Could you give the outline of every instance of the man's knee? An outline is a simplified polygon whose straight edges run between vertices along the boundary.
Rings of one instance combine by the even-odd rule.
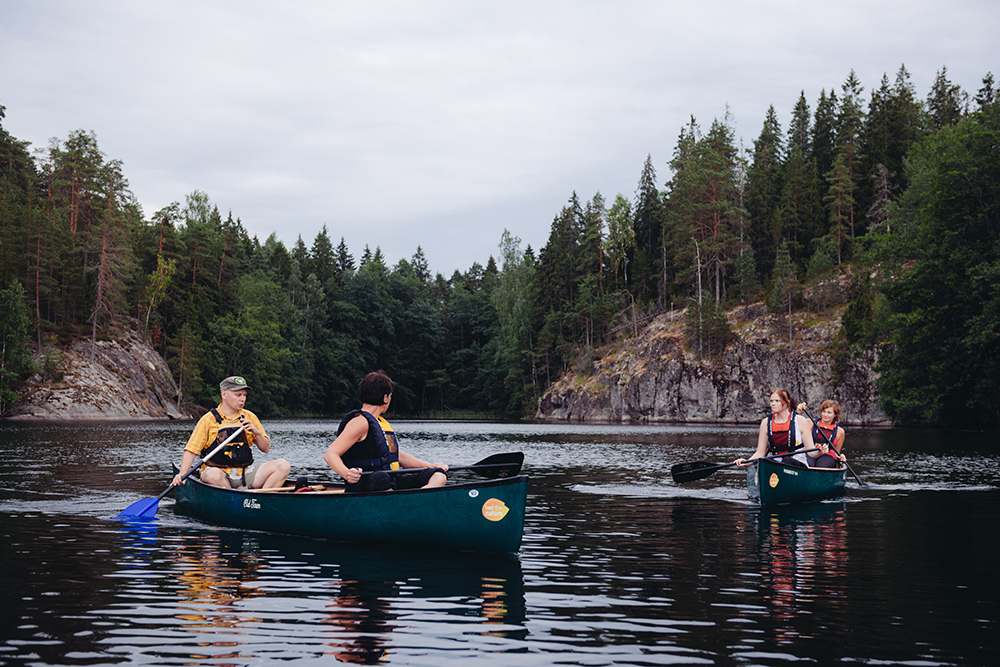
[[[222,487],[229,488],[230,486],[227,476],[223,471],[217,468],[208,468],[200,473],[200,479],[207,484]]]

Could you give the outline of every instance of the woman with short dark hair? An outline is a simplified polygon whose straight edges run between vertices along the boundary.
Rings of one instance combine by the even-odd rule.
[[[347,481],[347,492],[392,490],[398,488],[421,488],[442,486],[446,483],[448,466],[440,462],[431,464],[400,451],[394,430],[383,416],[390,406],[394,385],[384,371],[379,370],[366,375],[359,384],[357,395],[362,407],[348,413],[340,422],[336,438],[324,455],[324,459],[331,469]],[[409,468],[420,469],[408,474],[390,475],[387,471]]]

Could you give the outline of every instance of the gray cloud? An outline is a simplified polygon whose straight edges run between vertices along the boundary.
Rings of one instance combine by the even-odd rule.
[[[504,227],[537,249],[545,242],[552,219],[574,190],[585,200],[599,190],[609,201],[619,192],[631,198],[647,153],[652,156],[662,185],[679,130],[693,114],[704,128],[730,108],[743,145],[751,146],[772,103],[784,125],[801,90],[813,108],[821,89],[838,88],[853,68],[868,92],[905,63],[922,98],[942,65],[953,82],[974,93],[998,59],[993,34],[1000,11],[996,2],[769,2],[505,2],[489,4],[460,2],[91,2],[6,0],[0,7],[0,102],[7,107],[6,129],[38,147],[75,129],[93,130],[104,153],[124,162],[126,174],[147,215],[199,188],[225,213],[231,210],[261,240],[273,232],[289,246],[300,234],[308,245],[325,223],[335,241],[343,235],[354,253],[379,244],[390,261],[410,256],[421,244],[434,270],[449,275],[493,255]]]

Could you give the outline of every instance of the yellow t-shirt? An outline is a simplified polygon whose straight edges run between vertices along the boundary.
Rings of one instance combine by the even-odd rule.
[[[189,451],[199,456],[208,445],[216,441],[220,428],[241,427],[239,417],[244,416],[258,429],[266,436],[267,435],[255,414],[243,408],[233,419],[227,418],[220,405],[215,409],[223,419],[221,425],[210,411],[205,413],[197,423],[185,447],[185,451]],[[247,428],[244,432],[250,445],[255,446],[255,435]],[[230,468],[221,468],[227,472],[234,470]]]

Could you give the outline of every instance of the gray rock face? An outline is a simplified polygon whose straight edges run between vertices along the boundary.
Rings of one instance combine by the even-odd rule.
[[[114,340],[97,342],[95,349],[89,340],[76,340],[65,350],[46,349],[33,360],[40,367],[49,367],[49,371],[31,376],[21,391],[20,400],[12,406],[5,418],[16,420],[139,419],[175,419],[192,417],[178,406],[177,389],[166,363],[159,354],[136,334],[131,333]]]
[[[840,317],[809,327],[800,322],[791,348],[786,341],[772,340],[772,326],[758,322],[734,327],[735,339],[717,359],[701,359],[683,348],[681,318],[676,313],[659,316],[635,338],[615,347],[593,362],[592,372],[568,374],[552,385],[540,399],[535,419],[624,423],[649,422],[756,423],[767,413],[770,391],[781,386],[789,391],[795,401],[808,401],[815,416],[822,401],[831,398],[840,402],[844,424],[890,424],[878,404],[874,356],[845,358],[835,374],[831,345]]]

